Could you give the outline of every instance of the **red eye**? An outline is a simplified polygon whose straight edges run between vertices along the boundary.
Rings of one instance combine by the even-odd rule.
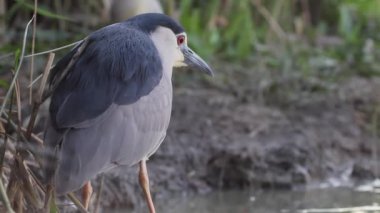
[[[181,35],[177,36],[177,44],[180,45],[184,43],[185,41],[185,36],[184,35]]]

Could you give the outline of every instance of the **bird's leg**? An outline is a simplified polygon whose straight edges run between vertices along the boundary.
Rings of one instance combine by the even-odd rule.
[[[148,173],[146,165],[146,161],[144,158],[142,161],[141,159],[139,166],[140,166],[139,175],[139,180],[140,184],[143,189],[144,195],[150,211],[150,213],[154,213],[156,212],[155,209],[150,192],[149,181]]]
[[[85,184],[82,188],[82,199],[83,205],[86,210],[88,210],[89,205],[92,193],[93,193],[93,189],[91,185],[91,182],[89,181],[85,183]]]

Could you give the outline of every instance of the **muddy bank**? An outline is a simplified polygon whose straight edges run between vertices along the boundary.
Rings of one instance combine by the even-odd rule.
[[[184,194],[205,193],[217,189],[251,187],[259,189],[264,188],[283,188],[287,189],[324,182],[332,185],[341,184],[348,184],[375,178],[378,165],[372,157],[373,146],[378,140],[376,136],[377,104],[380,88],[380,78],[367,79],[356,77],[343,81],[336,89],[325,93],[318,93],[304,101],[292,101],[285,106],[277,106],[271,102],[243,100],[234,94],[215,89],[195,88],[177,88],[174,100],[173,115],[167,138],[157,152],[149,161],[148,166],[150,174],[153,195],[156,202],[164,202],[168,195],[174,193]],[[122,169],[105,174],[102,205],[108,207],[132,207],[138,205],[144,205],[137,182],[137,167]]]

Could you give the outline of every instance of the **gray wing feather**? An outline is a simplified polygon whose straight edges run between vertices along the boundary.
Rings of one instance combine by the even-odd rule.
[[[132,165],[149,156],[154,153],[161,143],[166,134],[166,130],[169,124],[172,98],[170,85],[163,86],[159,85],[156,89],[152,91],[152,95],[148,96],[142,98],[134,104],[121,106],[113,104],[102,116],[105,116],[104,120],[88,128],[70,130],[65,136],[60,151],[60,161],[56,175],[56,190],[58,194],[64,194],[80,187],[88,180],[94,177],[100,172],[105,171],[117,165]]]
[[[51,119],[56,128],[66,128],[90,125],[90,121],[105,112],[112,103],[123,104],[129,104],[134,102],[143,96],[149,94],[152,90],[159,82],[162,76],[162,65],[157,50],[148,35],[129,26],[125,23],[119,23],[104,28],[93,33],[58,63],[53,70],[50,78],[52,82],[56,87],[53,93],[50,108]],[[60,79],[59,83],[56,79]]]

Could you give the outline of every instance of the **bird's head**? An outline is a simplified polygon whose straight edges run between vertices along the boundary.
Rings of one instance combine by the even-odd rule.
[[[189,48],[188,43],[188,38],[186,33],[181,25],[168,16],[162,14],[156,13],[149,13],[145,14],[139,15],[133,18],[136,22],[139,28],[149,33],[163,61],[169,64],[173,67],[182,67],[187,66],[192,69],[201,71],[207,74],[212,76],[213,72],[209,65],[197,54]]]
[[[187,34],[184,32],[177,34],[176,37],[178,48],[180,51],[180,57],[177,61],[176,60],[175,67],[188,66],[206,73],[207,74],[212,76],[213,72],[209,65],[197,54],[191,49],[188,47],[187,40]]]

